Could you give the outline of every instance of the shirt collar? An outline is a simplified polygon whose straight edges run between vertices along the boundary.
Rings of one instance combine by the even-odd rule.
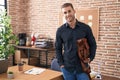
[[[79,26],[79,22],[76,18],[76,23],[75,27]],[[68,29],[69,25],[66,21],[65,25]]]

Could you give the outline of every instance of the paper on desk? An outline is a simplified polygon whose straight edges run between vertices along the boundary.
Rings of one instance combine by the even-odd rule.
[[[41,73],[47,69],[37,68],[33,68],[31,69],[26,71],[23,73],[30,74],[36,75]]]

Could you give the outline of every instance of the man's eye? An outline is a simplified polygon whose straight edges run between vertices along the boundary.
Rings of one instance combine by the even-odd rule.
[[[67,12],[64,12],[64,14],[67,14]]]
[[[67,12],[70,13],[72,11],[70,10]]]

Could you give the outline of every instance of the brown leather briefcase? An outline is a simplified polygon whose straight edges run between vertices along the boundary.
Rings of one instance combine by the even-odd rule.
[[[88,58],[89,58],[89,46],[87,42],[87,39],[86,38],[82,38],[82,39],[77,40],[78,52],[78,54],[82,68],[85,73],[87,73],[90,79],[91,80],[90,73],[91,71]]]

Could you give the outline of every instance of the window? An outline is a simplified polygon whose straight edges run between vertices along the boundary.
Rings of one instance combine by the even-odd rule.
[[[0,0],[0,15],[2,10],[3,11],[5,8],[7,11],[7,0]],[[2,27],[2,26],[0,23],[0,31]]]
[[[0,0],[0,10],[8,9],[7,8],[7,0]]]

